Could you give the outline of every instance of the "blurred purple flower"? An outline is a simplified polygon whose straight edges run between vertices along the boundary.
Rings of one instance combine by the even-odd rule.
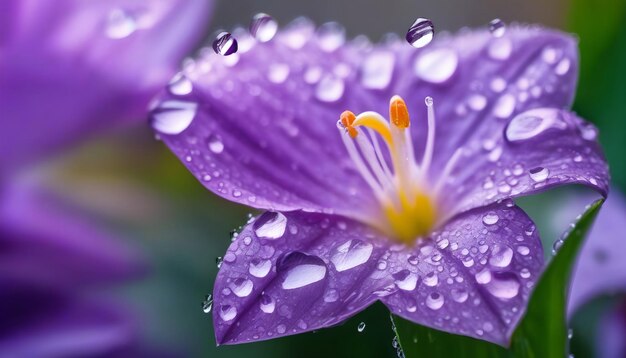
[[[97,130],[107,130],[132,121],[138,122],[145,118],[146,109],[152,97],[171,78],[183,57],[190,52],[202,35],[210,10],[210,0],[152,0],[139,2],[126,0],[96,1],[65,0],[52,2],[35,0],[5,0],[0,5],[0,54],[0,111],[3,119],[0,123],[0,169],[2,173],[28,161],[39,159],[48,151],[71,144],[74,139],[85,137]]]
[[[240,53],[223,58],[204,51],[185,75],[188,91],[166,93],[152,113],[152,124],[167,145],[208,189],[227,199],[256,208],[271,210],[249,221],[227,251],[214,288],[214,322],[218,344],[231,344],[273,338],[335,325],[380,299],[393,313],[420,324],[505,345],[524,312],[531,291],[544,263],[541,244],[532,220],[509,199],[572,183],[587,185],[606,196],[608,188],[608,170],[596,138],[596,128],[566,110],[574,95],[578,62],[575,40],[561,33],[540,28],[510,27],[501,38],[484,31],[464,31],[455,36],[443,36],[421,50],[393,40],[375,47],[361,36],[346,44],[343,29],[337,24],[322,25],[317,31],[309,21],[300,19],[289,25],[268,43],[257,43],[237,29]],[[385,113],[389,105],[391,124],[375,112]],[[335,128],[341,113],[340,134]]]
[[[133,278],[145,269],[138,255],[78,213],[62,204],[60,199],[41,188],[24,182],[22,172],[29,164],[42,159],[52,151],[73,144],[98,130],[104,130],[145,117],[150,99],[171,78],[183,57],[202,35],[211,4],[209,0],[91,1],[67,0],[50,2],[34,0],[6,0],[0,4],[0,225],[0,357],[137,356],[140,349],[135,323],[127,312],[106,302],[86,298],[86,288]]]

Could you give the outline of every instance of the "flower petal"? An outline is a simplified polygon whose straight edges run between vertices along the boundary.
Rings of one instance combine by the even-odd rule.
[[[213,319],[218,344],[229,344],[263,340],[309,331],[338,324],[374,302],[379,297],[372,292],[393,283],[388,275],[372,275],[377,269],[377,260],[386,252],[386,242],[361,224],[344,220],[336,216],[301,212],[278,213],[266,212],[248,224],[233,242],[224,256],[214,289]]]
[[[12,186],[4,188],[0,198],[0,279],[8,279],[22,282],[27,285],[34,285],[53,289],[74,288],[80,285],[92,285],[135,277],[145,271],[145,264],[138,253],[119,242],[119,239],[101,229],[81,214],[67,208],[55,197],[32,188],[20,188]]]
[[[405,98],[413,114],[413,132],[417,157],[422,153],[426,136],[424,96],[435,97],[437,117],[433,179],[440,174],[447,160],[457,148],[495,134],[501,135],[507,119],[524,110],[539,107],[565,107],[571,103],[575,87],[577,60],[574,39],[559,32],[531,27],[510,26],[503,38],[495,38],[487,30],[462,32],[455,36],[441,36],[425,48],[417,50],[407,44],[391,43],[373,47],[360,38],[344,45],[343,32],[326,25],[315,34],[311,22],[300,20],[280,32],[273,41],[257,44],[240,30],[240,52],[225,58],[204,50],[186,75],[193,84],[193,92],[183,95],[165,93],[153,113],[153,125],[170,148],[208,189],[227,199],[262,209],[330,212],[358,219],[377,207],[370,189],[357,173],[337,133],[336,122],[343,110],[348,109],[357,112],[372,110],[387,114],[389,97],[396,94]],[[516,96],[510,113],[496,103],[511,98],[507,94]]]
[[[4,170],[35,159],[53,149],[67,145],[70,140],[93,133],[95,129],[109,129],[122,123],[143,118],[149,101],[170,79],[185,54],[191,50],[201,35],[209,13],[210,1],[154,0],[139,2],[127,0],[103,1],[79,1],[63,0],[52,3],[33,0],[7,0],[3,4],[0,21],[7,28],[0,37],[0,50],[2,57],[0,64],[0,109],[3,119],[0,123],[0,168]]]
[[[508,126],[492,139],[485,139],[481,143],[468,144],[467,160],[460,159],[461,164],[453,171],[442,192],[450,193],[442,200],[451,212],[457,212],[484,205],[506,198],[520,196],[542,191],[565,184],[581,184],[591,187],[606,196],[608,192],[608,184],[609,176],[608,167],[597,139],[597,128],[568,111],[546,108],[539,108],[524,112],[509,121]]]
[[[619,292],[626,292],[626,260],[622,257],[626,250],[626,237],[624,233],[624,218],[626,218],[626,202],[620,192],[614,190],[603,206],[596,219],[593,227],[580,253],[576,267],[573,272],[568,309],[570,314],[590,300],[603,294],[611,294]],[[575,199],[566,207],[571,208],[574,213],[580,213],[582,208],[591,201]]]
[[[521,209],[508,202],[464,213],[433,234],[433,240],[424,243],[415,249],[393,252],[388,261],[390,266],[395,266],[396,285],[401,289],[381,299],[393,313],[417,323],[445,331],[469,336],[506,346],[517,324],[524,314],[534,282],[538,279],[543,263],[543,249],[533,222]],[[410,277],[418,278],[407,282]]]

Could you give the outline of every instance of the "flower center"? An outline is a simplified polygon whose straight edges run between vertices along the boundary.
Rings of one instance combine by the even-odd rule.
[[[439,223],[437,200],[441,187],[446,180],[462,151],[457,150],[449,160],[436,183],[429,183],[427,174],[432,160],[434,146],[435,122],[433,99],[429,97],[425,99],[428,115],[428,126],[427,139],[422,157],[419,164],[416,160],[411,135],[409,114],[405,101],[398,96],[393,96],[390,101],[390,122],[376,112],[363,112],[357,116],[349,111],[343,112],[338,123],[341,136],[351,159],[381,205],[383,215],[371,224],[398,240],[409,243],[430,233]],[[386,145],[391,164],[384,155],[379,142],[380,137]]]

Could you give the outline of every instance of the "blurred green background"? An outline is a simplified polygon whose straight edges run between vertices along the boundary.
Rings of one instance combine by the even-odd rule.
[[[193,357],[340,357],[395,357],[388,314],[382,305],[375,306],[341,326],[312,333],[265,342],[238,346],[215,347],[211,316],[202,313],[201,304],[204,296],[210,292],[217,272],[216,257],[221,256],[230,242],[230,232],[245,221],[249,210],[224,201],[206,191],[160,142],[156,141],[146,123],[144,127],[118,133],[88,143],[45,168],[51,177],[50,185],[65,194],[74,204],[115,229],[133,246],[144,252],[152,270],[146,278],[101,293],[121,297],[130,303],[139,316],[145,340],[151,343],[177,349]],[[496,16],[507,22],[538,23],[577,34],[580,40],[581,60],[580,84],[574,109],[583,117],[595,122],[601,128],[601,139],[611,165],[615,184],[626,192],[626,117],[626,0],[497,1],[493,0],[466,1],[352,0],[346,1],[218,0],[210,30],[244,24],[257,12],[270,13],[283,25],[293,18],[304,15],[320,23],[333,20],[343,23],[351,36],[364,33],[375,41],[388,32],[403,34],[416,17],[431,18],[438,31],[454,31],[465,26],[484,26]],[[574,354],[583,357],[592,356],[596,323],[599,316],[616,302],[614,298],[602,298],[582,309],[572,322],[575,332],[572,344]],[[525,202],[532,210],[549,200],[544,197]],[[359,322],[367,323],[363,333],[356,332]],[[550,241],[557,234],[542,232]]]

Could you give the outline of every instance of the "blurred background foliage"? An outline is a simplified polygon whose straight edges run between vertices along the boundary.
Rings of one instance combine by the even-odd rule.
[[[223,255],[230,242],[230,232],[245,222],[250,211],[221,199],[207,192],[164,146],[154,138],[146,122],[146,126],[118,133],[87,143],[43,168],[49,178],[49,185],[62,192],[76,205],[107,224],[144,253],[152,268],[151,275],[108,294],[125,298],[139,314],[146,341],[174,348],[194,357],[309,357],[328,356],[395,357],[388,314],[382,305],[376,305],[341,326],[312,333],[265,342],[238,346],[215,347],[211,316],[203,314],[201,304],[204,296],[210,292],[217,272],[216,257]],[[304,15],[320,23],[333,20],[343,23],[351,36],[363,33],[376,40],[389,31],[403,34],[416,17],[427,17],[433,20],[438,31],[454,31],[465,26],[484,26],[492,19],[498,17],[508,22],[537,23],[575,33],[580,38],[581,66],[580,83],[574,109],[583,117],[595,122],[601,129],[601,139],[610,162],[615,183],[626,192],[626,117],[626,0],[497,1],[493,0],[461,1],[457,0],[424,1],[406,0],[382,1],[378,0],[346,1],[223,0],[218,2],[211,26],[212,30],[246,24],[256,12],[268,12],[283,25],[293,18]],[[602,313],[615,304],[616,298],[601,298],[582,309],[574,319],[573,352],[579,357],[593,356],[596,325]],[[543,206],[551,198],[542,197],[525,202],[531,209]],[[357,332],[358,322],[366,322],[366,329],[361,333]],[[558,233],[543,233],[551,241]]]

